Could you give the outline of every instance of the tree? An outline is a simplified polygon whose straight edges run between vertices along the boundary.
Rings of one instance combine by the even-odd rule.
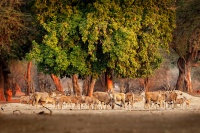
[[[34,58],[42,70],[48,73],[53,73],[59,75],[70,75],[77,74],[84,77],[90,75],[93,84],[103,71],[106,73],[107,81],[109,84],[108,89],[112,89],[112,77],[115,76],[135,78],[138,77],[147,77],[152,74],[154,69],[158,68],[162,60],[161,51],[168,51],[168,44],[172,39],[172,32],[175,27],[175,11],[170,7],[174,4],[170,0],[154,2],[150,0],[143,1],[137,0],[99,0],[91,1],[87,0],[81,1],[77,0],[69,1],[64,0],[47,1],[43,2],[38,0],[35,6],[37,12],[41,14],[38,17],[46,32],[42,43],[33,42],[34,47],[29,55]]]
[[[179,71],[179,75],[176,86],[176,89],[183,91],[187,91],[191,92],[192,90],[191,77],[191,71],[192,67],[194,67],[199,66],[200,48],[200,15],[199,17],[200,2],[199,0],[195,0],[189,1],[183,0],[182,3],[177,3],[177,17],[176,24],[177,22],[177,27],[174,33],[174,39],[172,45],[172,47],[176,52],[179,56],[179,58],[177,62],[177,64]]]
[[[51,77],[54,82],[55,86],[57,91],[63,92],[63,87],[61,85],[59,77],[55,76],[57,75],[51,74]]]
[[[8,64],[9,61],[15,59],[22,59],[25,55],[26,52],[29,52],[29,49],[31,45],[30,40],[33,39],[33,29],[34,29],[32,25],[33,21],[29,11],[29,7],[30,7],[32,1],[20,0],[22,1],[5,0],[1,0],[0,3],[0,55],[0,78],[1,76],[0,85],[0,100],[4,100],[4,92],[6,92],[9,88],[5,87],[8,86],[7,82],[9,77],[10,72]]]
[[[30,93],[32,81],[31,80],[31,71],[32,63],[30,60],[27,65],[27,72],[25,76],[26,86],[26,95],[29,95]]]

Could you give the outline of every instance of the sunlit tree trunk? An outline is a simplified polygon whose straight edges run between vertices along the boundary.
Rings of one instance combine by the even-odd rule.
[[[51,77],[54,82],[55,86],[56,86],[56,90],[61,91],[59,92],[63,92],[63,88],[61,84],[60,80],[56,75],[52,74],[51,73]]]
[[[74,95],[80,96],[81,94],[80,87],[78,83],[78,78],[77,74],[74,74],[72,77],[73,89]]]
[[[92,97],[94,89],[95,84],[96,82],[96,78],[95,80],[92,76],[91,78],[89,87],[88,96]]]
[[[106,81],[107,87],[107,91],[113,91],[114,87],[113,89],[113,80],[112,76],[109,75],[111,74],[106,73]]]
[[[12,90],[10,89],[9,88],[6,92],[6,101],[11,101],[12,97]]]
[[[0,101],[4,101],[5,100],[4,89],[4,78],[3,73],[2,66],[0,63]]]
[[[186,88],[188,92],[192,92],[193,91],[192,87],[191,78],[191,67],[189,71],[188,70],[185,76],[185,82]]]
[[[192,92],[193,88],[192,90],[191,76],[191,69],[192,65],[191,67],[192,61],[192,54],[189,54],[188,58],[187,59],[185,71],[185,81],[186,91],[188,92]]]
[[[21,89],[17,82],[16,81],[14,85],[15,95],[18,96],[21,94]]]

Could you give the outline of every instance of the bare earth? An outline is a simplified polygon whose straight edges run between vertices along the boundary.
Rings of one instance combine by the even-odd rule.
[[[46,105],[53,111],[52,115],[49,115],[49,111],[41,106],[37,107],[30,105],[26,104],[14,103],[0,103],[1,110],[0,113],[0,133],[190,133],[194,132],[196,133],[200,133],[200,107],[199,100],[200,102],[200,97],[196,97],[188,95],[191,101],[191,105],[187,108],[183,108],[179,107],[175,109],[171,109],[163,110],[165,109],[154,110],[150,111],[143,108],[143,101],[135,103],[133,110],[129,110],[121,109],[118,107],[113,110],[112,109],[104,110],[88,110],[84,108],[82,110],[78,109],[70,109],[65,106],[63,110],[56,109],[51,105]],[[40,111],[44,111],[46,115],[39,115]]]

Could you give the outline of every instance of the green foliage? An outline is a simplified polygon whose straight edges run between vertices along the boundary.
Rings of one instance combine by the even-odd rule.
[[[200,5],[200,1],[198,0],[193,0],[187,1],[188,0],[183,0],[177,4],[177,26],[176,30],[174,34],[174,39],[173,48],[177,53],[179,56],[186,59],[188,54],[197,52],[200,50],[199,40],[200,40],[199,34],[200,30],[200,17],[199,13]]]
[[[138,77],[147,76],[153,73],[153,70],[159,67],[159,65],[162,61],[162,57],[160,53],[160,49],[168,50],[168,44],[172,39],[172,32],[175,27],[175,15],[174,10],[171,9],[171,0],[160,1],[145,0],[147,1],[133,0],[113,0],[79,1],[74,0],[70,1],[64,0],[44,0],[46,1],[36,0],[34,8],[38,15],[39,20],[47,32],[47,33],[44,37],[43,42],[34,46],[30,55],[35,58],[41,68],[48,72],[53,72],[56,74],[63,74],[70,75],[74,73],[78,73],[82,75],[87,75],[89,74],[98,76],[102,72],[109,70],[114,70],[116,75],[123,77]],[[58,55],[59,54],[64,54],[64,56]],[[56,62],[57,57],[59,61]],[[64,60],[66,64],[62,63]]]

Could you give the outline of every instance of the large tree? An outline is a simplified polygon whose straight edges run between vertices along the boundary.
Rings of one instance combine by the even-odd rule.
[[[178,1],[177,6],[177,20],[176,18],[177,27],[174,34],[174,40],[172,44],[172,48],[178,53],[179,57],[177,64],[179,70],[179,74],[176,86],[176,89],[183,91],[187,91],[191,92],[193,89],[192,90],[191,77],[191,71],[192,67],[195,67],[200,65],[199,63],[200,51],[200,1],[198,0],[191,0],[189,1],[185,0],[181,0],[183,1]]]
[[[158,68],[162,60],[161,51],[168,51],[168,44],[172,39],[172,32],[175,27],[175,13],[172,7],[171,0],[160,1],[144,0],[146,1],[134,0],[97,0],[93,1],[87,0],[82,1],[76,0],[71,1],[67,0],[59,0],[41,2],[41,0],[37,0],[35,8],[38,13],[38,17],[41,23],[47,32],[42,43],[33,42],[34,46],[32,51],[29,55],[37,61],[39,67],[44,71],[48,73],[53,73],[59,75],[69,75],[78,74],[82,76],[92,75],[91,78],[91,83],[95,83],[96,79],[102,72],[106,72],[107,83],[111,83],[107,88],[112,90],[112,76],[129,77],[133,78],[138,77],[147,77],[152,74],[154,69]],[[92,84],[91,87],[95,87]]]
[[[26,52],[28,52],[31,45],[31,41],[29,40],[33,39],[33,33],[35,32],[32,32],[34,28],[31,26],[35,23],[32,20],[32,18],[29,11],[30,10],[30,6],[32,1],[20,0],[21,1],[5,0],[1,0],[0,3],[0,55],[0,100],[3,100],[5,96],[4,95],[4,91],[6,92],[7,91],[9,82],[8,83],[9,73],[10,73],[8,64],[10,60],[15,59],[22,59],[25,55]]]

